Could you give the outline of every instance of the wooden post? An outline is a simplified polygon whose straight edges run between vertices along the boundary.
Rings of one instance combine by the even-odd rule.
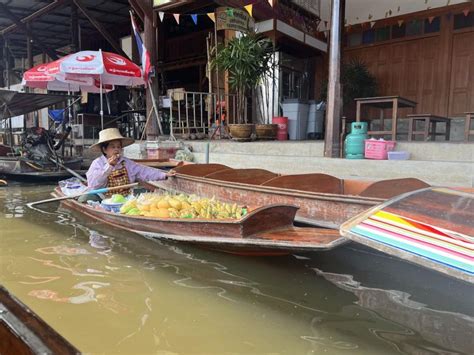
[[[153,25],[153,13],[151,12],[145,14],[144,19],[144,44],[148,51],[150,55],[151,66],[156,66],[156,45],[157,33],[156,29]],[[146,107],[147,117],[153,109],[152,93],[149,91],[153,89],[154,97],[158,98],[158,81],[156,76],[155,78],[151,78],[151,85],[148,85],[146,91]],[[158,121],[159,117],[156,117],[156,119],[151,119],[150,123],[146,129],[147,139],[152,140],[156,140],[159,134]],[[151,113],[152,115],[155,113]]]
[[[326,117],[325,147],[324,152],[324,157],[339,157],[340,142],[340,123],[342,106],[343,102],[340,82],[341,52],[342,32],[344,24],[344,18],[345,0],[332,0],[331,5],[331,23],[329,49],[329,69],[328,92],[328,97]]]
[[[71,3],[70,8],[71,12],[70,17],[71,22],[70,23],[71,46],[71,49],[72,53],[79,51],[79,37],[78,16],[78,11],[77,6],[73,3]]]
[[[9,90],[10,86],[10,71],[9,62],[8,43],[8,39],[6,38],[5,37],[3,49],[4,69],[4,77],[5,85]]]

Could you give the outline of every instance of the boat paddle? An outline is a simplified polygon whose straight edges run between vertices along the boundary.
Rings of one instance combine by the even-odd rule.
[[[138,181],[134,183],[118,186],[93,190],[91,190],[80,193],[67,196],[63,196],[55,198],[48,199],[27,203],[26,205],[30,208],[35,205],[47,203],[64,200],[69,199],[73,199],[84,195],[91,194],[97,194],[104,193],[116,190],[125,189],[133,187],[139,185]]]

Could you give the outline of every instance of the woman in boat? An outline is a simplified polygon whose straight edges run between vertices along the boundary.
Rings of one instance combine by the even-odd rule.
[[[174,176],[174,172],[165,173],[157,169],[138,164],[131,160],[122,156],[122,148],[132,144],[135,140],[122,136],[117,128],[108,128],[99,132],[99,141],[89,148],[94,151],[99,151],[103,154],[94,160],[86,174],[88,187],[92,190],[107,187],[107,188],[125,185],[138,181],[159,180],[163,180],[170,176]],[[109,198],[112,194],[117,194],[128,195],[132,189],[119,189],[103,194]],[[79,198],[80,203],[90,200],[100,201],[100,196],[88,194]]]

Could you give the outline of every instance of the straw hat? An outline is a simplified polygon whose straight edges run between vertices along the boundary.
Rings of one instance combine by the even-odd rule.
[[[115,140],[121,140],[122,144],[122,148],[132,144],[134,143],[134,139],[125,137],[122,136],[118,129],[119,128],[109,128],[103,130],[99,132],[99,141],[91,146],[90,149],[96,151],[100,151],[100,145],[103,143],[109,142]]]

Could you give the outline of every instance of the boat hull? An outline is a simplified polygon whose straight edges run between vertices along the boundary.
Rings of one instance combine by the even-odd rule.
[[[342,235],[356,242],[385,253],[462,280],[474,284],[474,194],[458,190],[443,188],[427,188],[399,196],[361,214],[343,224],[340,230]]]
[[[148,238],[190,243],[217,250],[236,254],[255,255],[271,255],[286,254],[296,251],[328,250],[345,243],[346,239],[341,237],[338,231],[318,228],[299,228],[292,225],[298,207],[286,205],[272,205],[258,208],[239,220],[221,220],[154,218],[139,216],[127,216],[94,208],[71,199],[61,201],[63,206],[84,216],[108,225],[141,235]],[[54,194],[57,198],[62,195],[59,189],[56,189]]]
[[[382,202],[382,199],[361,197],[354,197],[330,194],[315,193],[265,186],[226,182],[179,174],[174,178],[153,183],[154,186],[168,190],[181,192],[206,197],[211,197],[228,202],[239,203],[247,203],[251,205],[290,204],[299,207],[295,220],[305,224],[330,228],[337,228],[348,219]]]
[[[9,179],[21,181],[51,181],[63,179],[72,176],[69,172],[63,169],[57,169],[55,164],[48,162],[40,166],[39,164],[33,161],[22,159],[18,157],[0,157],[0,176],[8,177]],[[64,161],[64,165],[68,168],[76,171],[80,171],[82,163],[82,159],[70,159]]]

